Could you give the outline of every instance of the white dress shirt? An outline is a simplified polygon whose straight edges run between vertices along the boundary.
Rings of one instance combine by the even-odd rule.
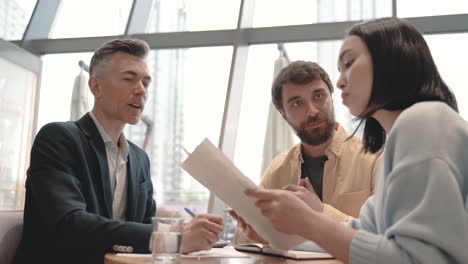
[[[126,219],[125,215],[126,211],[127,195],[127,165],[129,149],[128,143],[123,133],[119,137],[118,145],[114,144],[112,140],[96,118],[92,111],[89,111],[90,115],[95,123],[98,130],[104,142],[108,162],[111,191],[113,198],[112,208],[114,220],[120,220],[125,221]]]

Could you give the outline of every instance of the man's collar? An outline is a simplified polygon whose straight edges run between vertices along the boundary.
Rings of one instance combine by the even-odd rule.
[[[89,113],[95,124],[105,144],[106,143],[111,142],[113,145],[113,141],[97,119],[94,114],[93,111],[90,111]],[[118,140],[119,146],[121,147],[125,157],[128,152],[129,148],[127,140],[123,132],[122,132]]]
[[[100,123],[97,119],[93,112],[94,111],[90,111],[89,113],[95,124],[104,142],[104,143],[111,142],[112,142],[112,140],[108,134],[104,129]]]

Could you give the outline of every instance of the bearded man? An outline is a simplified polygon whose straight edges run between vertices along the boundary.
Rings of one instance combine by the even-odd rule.
[[[272,100],[278,110],[295,131],[301,142],[293,147],[288,151],[277,156],[265,171],[260,184],[261,187],[271,189],[287,189],[304,198],[310,206],[340,221],[347,221],[349,216],[358,217],[360,209],[369,196],[373,194],[375,177],[381,157],[381,152],[376,154],[364,153],[361,140],[348,134],[340,124],[335,121],[332,96],[333,88],[327,72],[316,63],[303,61],[295,61],[290,64],[279,73],[272,85]],[[253,231],[250,226],[241,224],[236,235],[236,243],[257,242],[266,242]]]

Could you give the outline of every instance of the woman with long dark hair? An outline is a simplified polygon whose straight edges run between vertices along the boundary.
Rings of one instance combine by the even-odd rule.
[[[339,53],[338,66],[341,73],[336,86],[342,90],[343,102],[355,116],[359,117],[364,125],[364,151],[376,152],[385,146],[383,162],[376,182],[375,193],[362,207],[359,219],[352,219],[344,225],[314,210],[291,192],[280,190],[249,190],[247,194],[257,198],[257,205],[278,231],[300,235],[316,243],[345,263],[468,263],[468,124],[458,115],[456,99],[439,74],[428,47],[421,33],[406,21],[398,18],[384,18],[373,20],[356,25],[349,30]]]

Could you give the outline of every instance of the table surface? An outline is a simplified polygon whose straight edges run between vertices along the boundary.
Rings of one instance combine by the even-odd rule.
[[[248,254],[251,258],[181,258],[176,261],[170,263],[175,264],[271,264],[314,264],[341,264],[343,263],[335,259],[319,260],[296,260],[280,258],[268,256],[257,254]],[[105,264],[143,264],[156,263],[151,258],[145,257],[134,257],[116,256],[118,255],[113,253],[109,253],[105,255]]]

